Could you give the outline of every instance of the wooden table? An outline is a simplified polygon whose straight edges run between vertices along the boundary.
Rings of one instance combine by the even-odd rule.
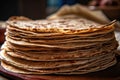
[[[119,62],[115,65],[105,70],[100,71],[87,74],[81,75],[65,75],[67,76],[63,75],[26,75],[13,73],[5,70],[0,66],[0,74],[9,78],[9,79],[16,80],[120,80],[120,57],[117,57],[118,61]]]

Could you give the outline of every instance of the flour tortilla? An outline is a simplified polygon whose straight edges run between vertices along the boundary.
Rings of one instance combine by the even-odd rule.
[[[3,50],[2,49],[1,54],[2,58],[9,62],[19,66],[23,67],[23,66],[27,68],[32,68],[33,67],[37,69],[38,67],[38,69],[42,69],[46,68],[44,69],[50,68],[63,67],[67,66],[65,67],[69,66],[78,65],[82,65],[96,61],[96,59],[100,59],[105,57],[106,55],[108,57],[112,54],[104,54],[91,58],[86,59],[74,60],[59,61],[33,61],[17,58],[9,55]]]
[[[47,44],[51,45],[49,44],[54,45],[65,44],[78,43],[79,41],[79,43],[83,42],[81,43],[88,42],[97,42],[108,41],[114,38],[115,37],[113,32],[110,33],[102,35],[98,35],[97,37],[95,36],[88,38],[90,37],[85,37],[83,38],[79,37],[75,37],[66,39],[62,38],[64,39],[60,38],[62,39],[53,39],[55,40],[51,39],[41,39],[41,37],[36,38],[30,37],[32,38],[27,38],[27,36],[21,37],[19,35],[15,35],[15,36],[11,34],[10,36],[9,32],[6,37],[7,37],[14,40],[19,41],[23,41],[31,43],[43,44]],[[18,36],[20,37],[15,37]],[[14,32],[13,34],[15,34]]]
[[[6,69],[13,72],[17,72],[17,73],[26,73],[27,71],[29,72],[27,74],[51,74],[51,73],[53,74],[53,73],[55,74],[54,72],[44,72],[44,71],[43,72],[39,72],[39,71],[29,71],[29,70],[21,69],[21,68],[16,67],[12,65],[9,65],[7,64],[7,65],[5,65],[6,63],[3,63],[3,61],[1,62],[3,67]],[[84,73],[88,73],[88,72],[94,72],[94,71],[102,70],[108,68],[110,66],[114,65],[116,63],[116,60],[113,60],[112,62],[109,62],[107,64],[102,65],[101,69],[100,66],[96,66],[97,68],[95,68],[94,67],[92,69],[87,68],[88,70],[85,69],[85,70],[82,69],[82,70],[80,70],[76,72],[71,72],[71,73],[67,72],[67,73],[64,72],[64,73],[57,73],[57,74],[83,74],[82,72],[84,72]],[[83,71],[81,72],[81,71]]]
[[[77,71],[70,72],[64,73],[65,72],[61,73],[56,73],[54,74],[65,75],[71,75],[75,74],[73,75],[78,74],[84,74],[92,72],[96,72],[99,71],[104,70],[116,64],[117,62],[115,59],[107,64],[105,64],[101,66],[97,66],[83,70],[84,69],[81,69]]]
[[[83,51],[85,50],[81,51],[80,50],[69,52],[63,52],[65,51],[61,52],[53,52],[55,53],[51,52],[38,52],[40,53],[36,52],[32,52],[28,51],[30,52],[18,51],[15,50],[15,51],[8,48],[8,46],[4,44],[4,47],[1,48],[4,49],[7,53],[8,54],[14,57],[25,59],[29,60],[38,61],[52,61],[67,60],[78,60],[79,58],[82,59],[86,59],[91,58],[102,55],[103,54],[107,54],[103,52],[113,52],[117,47],[117,43],[113,42],[113,43],[109,45],[105,45],[101,48],[96,49],[98,48],[93,48],[93,50],[87,50]]]
[[[94,32],[85,33],[81,34],[66,34],[60,33],[50,32],[46,33],[48,32],[38,32],[40,33],[36,32],[27,31],[15,28],[8,25],[7,30],[5,30],[13,35],[17,35],[22,36],[22,35],[28,37],[29,38],[33,37],[31,38],[36,38],[40,37],[44,39],[44,38],[48,39],[52,39],[56,38],[54,39],[59,38],[61,39],[62,38],[66,39],[64,38],[78,37],[84,37],[82,38],[87,37],[89,38],[90,36],[94,36],[94,37],[98,35],[110,33],[110,32],[114,31],[114,27],[112,27],[109,29],[96,31]]]
[[[81,19],[73,19],[75,20],[71,19],[63,19],[49,20],[33,21],[8,21],[7,23],[8,25],[18,29],[21,29],[26,31],[37,32],[51,32],[55,33],[53,32],[57,33],[56,32],[58,33],[71,34],[86,33],[93,32],[101,30],[105,30],[113,28],[116,21],[114,21],[110,23],[105,25],[101,25],[92,21],[85,19],[79,18]]]

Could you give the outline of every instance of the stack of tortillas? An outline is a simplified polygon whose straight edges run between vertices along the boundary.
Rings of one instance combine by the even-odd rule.
[[[103,70],[107,68],[116,64],[116,60],[114,51],[115,51],[118,45],[114,35],[114,21],[108,24],[102,25],[86,19],[80,18],[58,18],[60,19],[48,20],[42,20],[34,21],[30,20],[26,21],[19,21],[15,20],[7,21],[6,38],[6,40],[2,46],[0,55],[1,57],[1,64],[3,68],[9,71],[17,73],[30,74],[83,74],[96,71]]]

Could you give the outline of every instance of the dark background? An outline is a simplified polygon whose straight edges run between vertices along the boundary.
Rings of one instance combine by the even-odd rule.
[[[87,2],[91,0],[0,0],[0,20],[6,20],[11,16],[24,16],[28,17],[32,19],[40,19],[44,18],[49,15],[49,14],[54,12],[58,10],[62,5],[67,4],[72,5],[78,3],[84,4],[84,5],[89,3]],[[54,1],[59,1],[56,3],[52,2]],[[51,10],[48,10],[50,12],[47,12],[47,10],[48,8]],[[55,8],[56,9],[52,9],[54,6]],[[51,9],[49,7],[53,7]]]

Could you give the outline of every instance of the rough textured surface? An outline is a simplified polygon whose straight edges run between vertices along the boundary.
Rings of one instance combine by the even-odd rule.
[[[100,30],[107,29],[111,28],[113,26],[109,26],[110,25],[115,23],[113,22],[112,22],[109,24],[107,24],[108,26],[103,25],[101,25],[92,21],[86,19],[80,18],[78,19],[61,19],[49,20],[33,21],[8,21],[7,23],[13,27],[15,27],[19,29],[23,29],[28,31],[41,32],[56,32],[69,34],[80,33],[92,32]]]
[[[49,20],[29,21],[18,21],[14,20],[6,22],[8,23],[6,33],[6,41],[2,47],[1,54],[0,53],[1,59],[1,64],[6,70],[17,73],[30,74],[69,74],[83,74],[97,71],[106,69],[107,68],[116,64],[116,61],[115,52],[118,45],[114,33],[114,27],[115,21],[112,22],[108,24],[102,25],[99,24],[82,18],[77,18],[71,19],[73,18],[67,19],[69,18],[64,19],[62,17],[61,19]]]

